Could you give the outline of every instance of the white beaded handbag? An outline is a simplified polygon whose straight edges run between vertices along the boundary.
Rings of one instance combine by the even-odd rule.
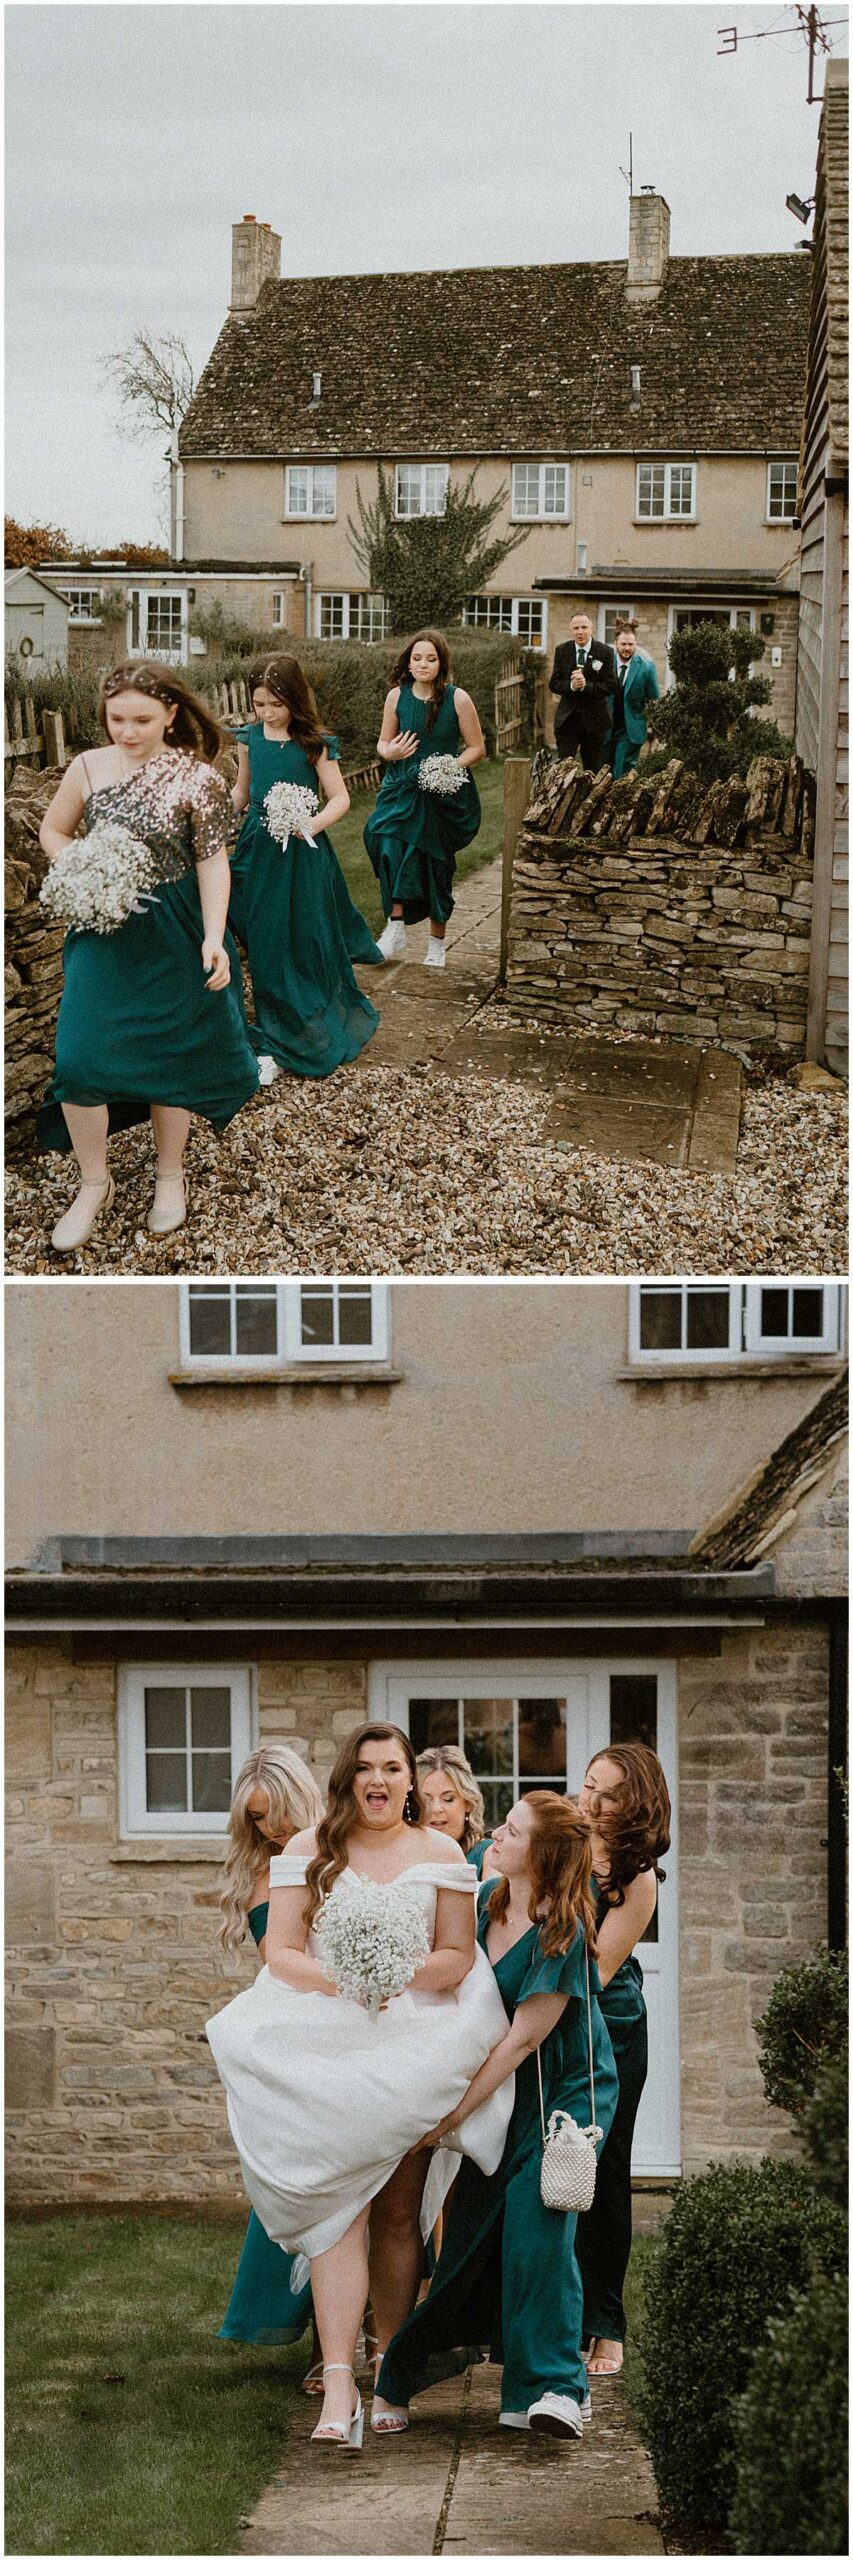
[[[591,2121],[588,2127],[581,2127],[569,2112],[557,2109],[550,2115],[546,2130],[540,2053],[537,2047],[537,2064],[543,2149],[540,2182],[541,2199],[546,2207],[564,2213],[589,2211],[594,2199],[597,2163],[595,2146],[602,2139],[602,2132],[595,2122],[595,2095],[593,2063],[589,1955],[586,1949],[586,1993],[591,2104]]]

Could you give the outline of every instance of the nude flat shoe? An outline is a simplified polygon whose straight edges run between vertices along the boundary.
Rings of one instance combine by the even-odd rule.
[[[75,1199],[53,1229],[51,1239],[52,1248],[61,1253],[79,1250],[88,1243],[100,1216],[112,1207],[115,1196],[115,1183],[110,1175],[97,1181],[83,1180]]]
[[[179,1173],[165,1176],[157,1175],[152,1204],[147,1220],[148,1231],[155,1236],[164,1236],[182,1227],[186,1220],[186,1199],[183,1175]]]

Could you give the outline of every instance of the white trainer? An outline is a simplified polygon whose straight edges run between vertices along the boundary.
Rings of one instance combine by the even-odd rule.
[[[403,918],[389,918],[382,932],[378,938],[378,947],[386,960],[401,955],[406,947],[407,937],[406,926]]]
[[[446,966],[446,947],[444,938],[438,937],[430,934],[428,945],[423,966],[442,969]]]
[[[547,2392],[528,2410],[528,2419],[531,2432],[546,2434],[565,2439],[581,2439],[583,2430],[582,2405],[569,2396]]]
[[[259,1082],[261,1087],[271,1086],[283,1074],[283,1068],[271,1055],[263,1054],[258,1056]]]

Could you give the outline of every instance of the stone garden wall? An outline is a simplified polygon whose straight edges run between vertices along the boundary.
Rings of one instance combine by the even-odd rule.
[[[551,765],[523,821],[513,868],[507,988],[511,1010],[558,1023],[716,1042],[746,1057],[766,1054],[800,1058],[805,1046],[812,894],[814,787],[799,759],[784,763],[760,759],[746,776],[705,789],[676,760],[646,780],[641,771],[615,782],[608,770],[592,777],[570,760]]]
[[[55,769],[32,770],[22,763],[15,768],[6,795],[5,866],[6,1144],[11,1155],[32,1138],[35,1115],[52,1072],[54,1031],[62,984],[63,927],[50,921],[39,902],[39,891],[48,863],[38,844],[38,827],[60,779]]]

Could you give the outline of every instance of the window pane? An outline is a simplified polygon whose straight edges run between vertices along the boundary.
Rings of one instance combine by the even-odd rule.
[[[281,625],[283,621],[283,605],[284,601],[283,596],[279,591],[273,594],[273,610],[272,617],[274,625]]]
[[[690,514],[692,510],[693,494],[693,466],[680,466],[672,465],[670,477],[670,511],[673,516]]]
[[[762,1288],[761,1299],[761,1335],[775,1336],[787,1339],[789,1331],[789,1295],[787,1287]]]
[[[517,607],[517,627],[518,635],[529,647],[540,648],[543,644],[543,606],[535,601],[519,600]]]
[[[480,1785],[484,1800],[484,1817],[486,1834],[491,1835],[497,1825],[505,1819],[514,1801],[514,1790],[511,1783],[482,1780]]]
[[[313,479],[313,513],[322,516],[333,516],[335,511],[335,471],[333,466],[322,466],[314,468]]]
[[[231,1751],[231,1692],[228,1686],[191,1687],[191,1740],[194,1753],[201,1749]]]
[[[426,465],[424,471],[423,512],[427,514],[443,515],[446,507],[447,473],[444,465]]]
[[[666,466],[647,464],[638,466],[638,512],[639,516],[664,515]]]
[[[662,1350],[667,1349],[676,1350],[682,1348],[682,1299],[679,1287],[670,1290],[642,1288],[640,1299],[640,1345],[642,1349]]]
[[[326,638],[341,638],[346,636],[345,621],[346,597],[341,594],[323,594],[320,598],[320,619],[321,637]]]
[[[307,468],[299,467],[291,467],[288,472],[288,512],[293,515],[303,515],[308,513],[309,505],[309,477]]]
[[[822,1335],[824,1327],[823,1292],[820,1288],[795,1288],[792,1293],[793,1309],[791,1330],[794,1338],[814,1337]]]
[[[227,1813],[230,1807],[231,1793],[231,1752],[195,1752],[192,1756],[192,1810],[196,1812]]]
[[[539,465],[521,463],[513,466],[513,514],[523,518],[535,518],[539,512]]]
[[[343,1284],[339,1289],[338,1326],[338,1337],[340,1344],[369,1345],[372,1340],[372,1298],[370,1286],[359,1287]]]
[[[414,515],[420,513],[420,470],[418,466],[404,465],[397,468],[397,511],[400,516]]]
[[[513,1700],[490,1698],[464,1701],[464,1747],[472,1768],[496,1774],[513,1771]]]
[[[183,1812],[187,1810],[186,1773],[186,1761],[184,1753],[158,1753],[150,1753],[146,1759],[146,1807],[151,1812]]]
[[[334,1321],[334,1299],[331,1287],[304,1285],[301,1291],[301,1339],[304,1344],[333,1345],[335,1340]]]
[[[458,1744],[458,1703],[456,1699],[412,1698],[409,1702],[409,1729],[411,1742],[416,1753],[448,1743]]]
[[[193,1355],[228,1355],[231,1350],[231,1310],[230,1293],[227,1288],[219,1290],[202,1286],[191,1286],[189,1310],[190,1322],[190,1348]]]
[[[565,466],[546,465],[544,472],[544,504],[543,511],[546,515],[564,515],[566,507],[566,485],[567,475]]]
[[[250,1289],[238,1284],[235,1296],[235,1338],[237,1351],[246,1355],[276,1354],[277,1346],[277,1293],[275,1285]]]
[[[186,1744],[185,1688],[165,1685],[145,1688],[145,1738],[146,1750],[183,1750]]]
[[[729,1341],[729,1288],[709,1289],[687,1287],[687,1348],[727,1350]]]
[[[565,1784],[567,1755],[565,1701],[553,1698],[520,1700],[518,1710],[518,1764],[521,1783],[537,1776],[550,1776]]]
[[[657,1678],[655,1674],[610,1674],[610,1739],[617,1745],[638,1742],[657,1750]]]

